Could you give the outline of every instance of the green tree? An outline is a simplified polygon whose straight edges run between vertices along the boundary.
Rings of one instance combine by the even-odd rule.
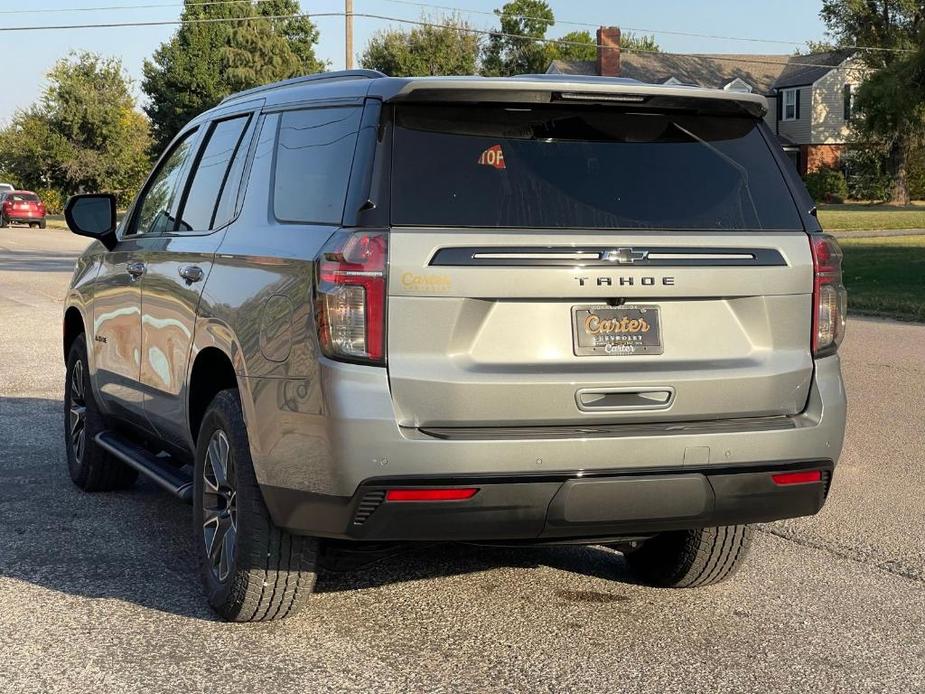
[[[548,43],[546,47],[547,54],[545,63],[555,59],[579,61],[591,61],[597,58],[597,50],[595,40],[588,31],[573,31],[559,38],[556,43]]]
[[[149,100],[144,109],[151,120],[156,150],[161,151],[185,123],[232,92],[300,74],[310,74],[325,68],[313,54],[319,33],[309,18],[300,16],[299,0],[270,0],[258,3],[248,0],[235,3],[204,3],[199,0],[185,0],[181,18],[190,22],[182,25],[167,42],[163,43],[143,66],[142,88]]]
[[[380,31],[372,37],[360,59],[360,63],[364,68],[379,70],[391,76],[438,75],[468,75],[477,73],[479,53],[478,39],[467,23],[456,17],[425,19],[430,25],[415,27],[408,31],[394,30]]]
[[[825,0],[820,14],[836,44],[841,47],[872,47],[885,50],[858,50],[858,59],[872,72],[857,89],[853,124],[856,141],[878,148],[884,153],[887,172],[892,182],[890,200],[897,204],[908,204],[910,200],[908,174],[909,158],[925,137],[925,2],[918,0]]]
[[[573,31],[547,44],[547,62],[554,59],[591,61],[596,59],[597,55],[596,40],[589,31]],[[637,36],[631,32],[622,32],[620,41],[621,49],[631,52],[659,52],[660,48],[656,41],[654,36],[648,35]]]
[[[660,47],[656,41],[654,35],[637,35],[632,32],[621,32],[621,49],[631,52],[660,52]]]
[[[542,73],[546,70],[549,58],[548,42],[543,40],[547,31],[555,22],[552,8],[543,0],[513,0],[494,12],[500,17],[500,31],[491,34],[484,52],[482,64],[482,73],[489,76],[507,76],[519,74]]]
[[[18,185],[34,188],[55,188],[66,194],[87,190],[105,190],[132,195],[148,169],[147,151],[150,141],[147,119],[136,110],[130,83],[118,59],[101,57],[91,53],[72,53],[68,58],[58,61],[47,76],[48,84],[38,102],[29,108],[16,114],[9,125],[0,132],[0,167],[15,177]]]

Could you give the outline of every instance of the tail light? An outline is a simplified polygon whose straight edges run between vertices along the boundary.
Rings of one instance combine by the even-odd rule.
[[[813,355],[817,357],[826,356],[835,352],[841,342],[845,332],[845,322],[847,307],[847,293],[842,281],[842,262],[843,254],[834,237],[823,234],[815,234],[810,237],[814,268],[812,342]]]
[[[324,247],[318,260],[315,305],[320,344],[325,355],[336,359],[376,364],[385,364],[385,313],[388,237],[386,232],[354,232],[340,231]]]

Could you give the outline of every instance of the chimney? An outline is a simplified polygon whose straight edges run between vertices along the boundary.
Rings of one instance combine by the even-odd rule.
[[[601,26],[597,31],[596,37],[597,49],[597,73],[601,76],[616,77],[620,76],[621,71],[620,50],[621,29],[614,26],[609,27]]]

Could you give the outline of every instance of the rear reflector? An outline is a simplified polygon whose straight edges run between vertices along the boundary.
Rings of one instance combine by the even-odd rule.
[[[386,501],[452,501],[469,499],[477,493],[477,488],[443,488],[441,489],[396,489],[388,490],[386,496]]]
[[[773,474],[772,479],[776,485],[787,485],[820,482],[822,479],[822,473],[818,470],[802,471],[797,472]]]

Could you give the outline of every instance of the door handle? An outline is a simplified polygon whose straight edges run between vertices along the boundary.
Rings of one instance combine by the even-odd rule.
[[[178,274],[190,284],[202,280],[204,273],[202,269],[199,266],[191,265],[189,266],[182,266],[178,268]]]
[[[128,264],[126,270],[133,280],[135,280],[143,276],[146,270],[146,264],[140,261],[136,261]]]

